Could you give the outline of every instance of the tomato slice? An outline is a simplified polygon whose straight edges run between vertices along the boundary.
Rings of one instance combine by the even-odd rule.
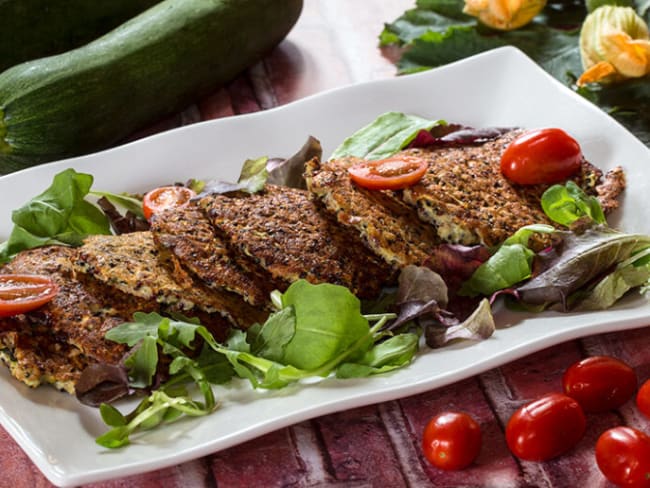
[[[546,128],[529,131],[523,134],[510,143],[502,155],[500,163],[501,171],[505,177],[514,182],[523,185],[560,183],[579,171],[583,157],[580,146],[576,140],[559,128]]]
[[[196,193],[191,189],[183,186],[166,186],[154,189],[147,193],[143,199],[143,212],[146,219],[149,220],[153,214],[159,213],[167,209],[187,205],[191,199],[195,197]]]
[[[473,463],[480,453],[482,438],[480,426],[471,416],[463,412],[448,411],[438,414],[427,423],[422,438],[422,446],[423,452],[428,461],[439,469],[448,470],[458,470],[466,467]]]
[[[637,386],[637,377],[635,372],[630,366],[615,358],[607,356],[593,356],[579,361],[571,365],[564,373],[562,378],[564,393],[578,401],[585,412],[597,413],[615,409],[621,406],[634,396]]]
[[[27,312],[35,309],[47,303],[54,298],[58,291],[58,287],[54,281],[49,277],[38,275],[6,274],[0,276],[0,317],[7,317]]]
[[[375,190],[396,190],[405,188],[413,185],[419,181],[425,173],[428,167],[427,161],[418,157],[405,155],[397,155],[388,158],[372,161],[365,161],[351,166],[348,171],[353,182],[362,187]]]

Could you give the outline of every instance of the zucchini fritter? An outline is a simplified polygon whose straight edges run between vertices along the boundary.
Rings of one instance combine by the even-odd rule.
[[[236,193],[206,196],[199,201],[212,223],[225,237],[231,246],[252,259],[276,278],[288,283],[302,278],[314,283],[331,283],[345,286],[360,297],[376,297],[383,285],[392,281],[394,277],[392,271],[362,244],[356,232],[339,225],[323,211],[304,190],[267,185],[264,191],[254,194]]]

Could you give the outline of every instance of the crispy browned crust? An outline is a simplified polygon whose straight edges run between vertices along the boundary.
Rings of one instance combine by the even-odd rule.
[[[394,192],[367,190],[357,186],[351,182],[347,169],[361,160],[351,157],[323,163],[314,158],[307,163],[305,173],[308,189],[322,201],[327,210],[334,214],[340,224],[357,230],[367,247],[396,269],[412,264],[421,265],[429,259],[432,249],[440,242],[433,229],[419,219],[415,210],[402,202]]]
[[[9,319],[0,319],[0,339],[3,349],[2,359],[8,364],[13,376],[31,386],[37,386],[42,383],[50,383],[69,392],[74,392],[74,384],[81,372],[89,363],[98,362],[113,364],[119,362],[125,351],[124,346],[104,339],[106,332],[129,318],[135,310],[147,310],[147,305],[120,294],[109,293],[98,284],[87,285],[76,279],[71,263],[75,250],[57,245],[22,252],[9,264],[2,268],[1,273],[38,274],[50,276],[58,284],[59,292],[52,301],[35,311]],[[115,302],[120,307],[115,307],[110,304]]]
[[[340,226],[317,206],[306,191],[269,185],[262,193],[249,194],[208,195],[200,201],[213,225],[219,229],[228,240],[231,246],[252,259],[278,279],[290,282],[300,279],[305,279],[313,283],[333,283],[348,287],[354,293],[362,297],[375,297],[384,284],[392,280],[393,274],[386,266],[362,245],[356,232]]]
[[[202,315],[213,314],[213,322],[218,323],[216,315],[221,315],[232,325],[245,328],[256,322],[264,321],[268,314],[248,304],[238,295],[225,291],[212,290],[193,279],[182,267],[174,256],[162,252],[155,244],[151,232],[136,232],[117,236],[101,235],[89,237],[78,250],[74,264],[77,271],[91,276],[95,279],[123,293],[147,300],[153,300],[162,305],[169,311],[177,311],[192,317],[197,311],[201,311]]]
[[[516,185],[505,178],[500,169],[501,155],[509,143],[523,131],[515,130],[482,145],[426,149],[414,149],[403,151],[407,154],[426,159],[430,167],[418,184],[404,190],[404,201],[417,208],[420,218],[432,224],[442,241],[464,244],[481,244],[492,246],[501,242],[523,226],[535,223],[551,223],[541,208],[540,201],[542,193],[551,185],[543,184],[530,186]],[[589,194],[596,195],[603,182],[602,172],[583,159],[580,172],[571,178]],[[612,185],[603,206],[609,210],[622,189],[621,185]]]
[[[175,209],[155,215],[151,223],[151,228],[156,244],[168,250],[177,258],[181,266],[186,268],[210,288],[220,291],[225,290],[239,294],[250,304],[267,307],[270,302],[269,295],[277,286],[270,275],[240,254],[231,252],[222,238],[218,236],[201,208],[192,204],[180,209]]]

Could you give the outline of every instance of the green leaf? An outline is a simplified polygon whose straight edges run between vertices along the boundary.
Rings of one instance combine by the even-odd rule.
[[[411,333],[403,333],[390,338],[377,344],[364,354],[364,355],[359,361],[352,363],[343,363],[336,370],[336,377],[341,378],[365,377],[371,375],[384,373],[410,364],[418,350],[419,342],[419,335]]]
[[[295,334],[296,326],[296,319],[293,307],[287,307],[277,312],[271,314],[261,329],[251,349],[253,353],[275,361],[281,361],[284,355],[286,345],[292,340]]]
[[[294,308],[296,317],[295,334],[286,346],[282,362],[300,369],[309,370],[317,369],[348,348],[355,342],[369,333],[369,324],[360,311],[360,302],[347,288],[329,284],[312,285],[303,279],[293,283],[283,295],[283,306]]]
[[[103,402],[100,406],[100,414],[104,422],[108,425],[112,427],[118,427],[126,425],[127,422],[125,417],[121,413],[121,412],[111,405]]]
[[[241,190],[251,193],[255,193],[261,190],[265,186],[268,175],[266,167],[268,161],[268,157],[261,157],[257,159],[250,159],[245,161],[238,181]]]
[[[113,328],[106,333],[105,337],[111,341],[127,345],[132,347],[146,337],[152,337],[157,338],[159,326],[164,322],[170,320],[155,313],[150,313],[136,312],[133,317],[134,321],[123,323]]]
[[[564,185],[557,184],[548,188],[543,194],[541,200],[542,209],[551,220],[565,226],[569,226],[582,217],[588,217],[597,223],[604,224],[606,220],[604,213],[597,198],[593,196],[588,196],[574,181],[569,181]]]
[[[110,233],[110,226],[107,218],[96,206],[85,200],[94,179],[90,174],[78,173],[72,169],[68,169],[54,176],[52,185],[20,208],[12,211],[12,220],[15,226],[7,242],[1,247],[0,262],[7,261],[19,251],[48,244],[58,244],[79,245],[87,235]]]
[[[334,152],[330,158],[334,159],[349,156],[354,156],[370,160],[381,159],[393,155],[407,145],[417,134],[421,130],[429,130],[433,127],[445,123],[441,121],[432,121],[415,116],[397,112],[389,112],[381,115],[372,122],[359,130],[345,140]]]
[[[146,388],[152,384],[152,379],[156,371],[158,363],[158,351],[157,342],[155,338],[151,336],[145,336],[142,340],[139,346],[135,350],[124,362],[129,371],[130,385],[136,388]]]
[[[103,191],[89,191],[92,196],[104,197],[109,200],[112,204],[123,208],[139,217],[144,218],[142,199],[125,194],[119,194]]]
[[[530,277],[532,272],[532,261],[535,254],[528,246],[529,237],[535,233],[550,233],[554,231],[553,227],[541,223],[523,227],[505,241],[491,257],[477,268],[468,281],[463,284],[459,293],[463,295],[483,295],[488,296],[496,291],[510,287]]]
[[[439,66],[499,47],[510,45],[519,48],[559,81],[575,89],[575,81],[583,71],[579,47],[579,29],[587,13],[586,3],[581,0],[549,0],[541,14],[525,27],[509,32],[495,31],[462,14],[463,0],[418,0],[416,9],[410,9],[393,22],[387,24],[380,35],[381,46],[394,45],[399,46],[401,54],[396,63],[400,73],[412,73]],[[611,115],[630,130],[646,145],[650,144],[650,85],[646,77],[620,83],[583,87],[576,91]],[[650,21],[650,0],[636,1],[636,10],[646,21]],[[629,0],[604,0],[619,3]]]
[[[642,266],[627,265],[623,267],[619,267],[602,279],[595,287],[585,294],[581,294],[578,298],[578,302],[574,309],[578,311],[593,310],[603,310],[611,307],[630,290],[644,285],[650,281],[650,265],[647,264]]]
[[[130,444],[129,436],[130,430],[128,426],[120,426],[112,429],[100,436],[96,438],[95,442],[100,446],[112,449],[123,447]]]
[[[544,305],[559,303],[565,305],[569,296],[612,267],[628,259],[640,251],[650,246],[650,236],[620,233],[604,226],[596,226],[578,234],[571,232],[557,232],[564,239],[559,253],[552,255],[544,261],[544,269],[533,278],[516,288],[521,300],[527,304]]]

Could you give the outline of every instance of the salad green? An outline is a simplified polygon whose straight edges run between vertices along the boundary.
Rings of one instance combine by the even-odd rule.
[[[608,227],[598,201],[571,182],[550,187],[542,197],[542,207],[551,220],[564,228],[559,230],[550,225],[536,224],[521,228],[494,250],[479,246],[441,245],[430,258],[446,270],[439,274],[424,266],[407,266],[401,272],[396,290],[390,290],[375,304],[363,304],[346,288],[329,284],[314,285],[300,279],[283,292],[275,291],[270,295],[274,310],[265,322],[245,330],[233,330],[225,341],[217,342],[207,328],[192,318],[137,312],[131,321],[110,329],[105,338],[131,348],[121,365],[93,365],[85,370],[77,385],[77,397],[84,403],[97,406],[110,429],[96,441],[107,448],[125,447],[137,433],[188,416],[205,416],[220,407],[212,387],[241,377],[255,388],[278,389],[316,377],[358,378],[385,373],[412,363],[423,339],[431,349],[459,340],[479,340],[491,337],[496,327],[490,304],[501,294],[511,294],[526,306],[543,308],[558,304],[567,309],[591,310],[610,307],[628,291],[650,285],[650,236],[620,233]],[[14,229],[7,242],[0,245],[0,259],[7,261],[20,250],[47,244],[77,245],[90,233],[111,233],[109,218],[88,197],[101,197],[128,211],[137,213],[138,198],[92,190],[93,177],[70,169],[58,174],[49,188],[12,214]],[[337,156],[387,157],[412,144],[437,145],[479,142],[498,135],[498,130],[478,130],[393,112],[383,115],[346,139],[336,151]],[[304,160],[320,153],[320,145],[312,137],[297,155],[284,162],[264,157],[247,161],[237,185],[209,183],[210,191],[258,191],[267,183],[299,185]],[[121,413],[111,402],[136,392],[144,396],[131,412]],[[535,253],[528,244],[533,234],[551,235],[554,247]],[[450,303],[459,299],[468,300],[469,307],[464,314],[451,313]]]

